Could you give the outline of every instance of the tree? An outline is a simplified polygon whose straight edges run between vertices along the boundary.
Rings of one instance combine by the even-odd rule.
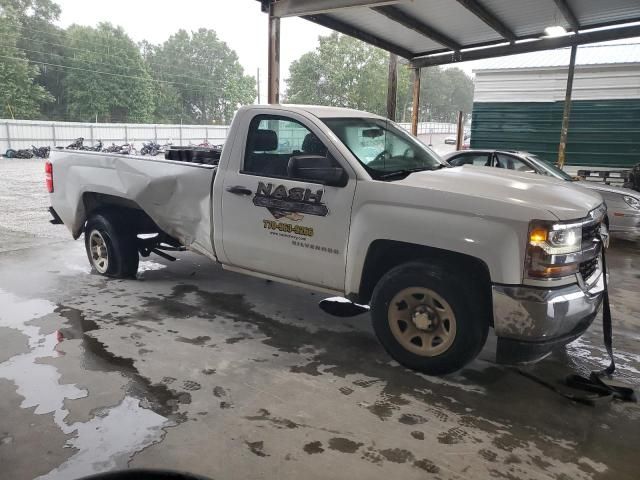
[[[388,66],[388,54],[380,49],[347,36],[334,33],[319,39],[319,45],[316,50],[305,54],[291,64],[289,77],[287,81],[286,101],[292,103],[349,107],[365,110],[386,116],[386,101]],[[448,122],[454,122],[457,110],[471,112],[473,92],[473,82],[464,72],[457,68],[443,69],[436,67],[421,69],[421,119]],[[397,120],[409,121],[412,105],[412,82],[409,68],[400,65],[398,75]]]
[[[148,122],[152,120],[154,84],[138,48],[121,27],[115,27],[108,23],[101,23],[96,28],[74,25],[68,28],[66,36],[66,65],[67,69],[64,80],[64,92],[67,103],[67,114],[78,121],[90,121],[96,119],[105,122]]]
[[[463,111],[466,115],[470,114],[473,104],[473,80],[458,68],[443,69],[436,66],[421,69],[421,86],[420,121],[428,121],[447,122],[452,123],[456,121],[458,111]],[[410,118],[412,103],[412,82],[406,75],[401,83],[399,79],[399,95],[398,104],[402,106],[403,110],[400,118]]]
[[[64,54],[64,30],[52,23],[60,17],[60,7],[50,0],[0,0],[0,6],[10,9],[15,13],[15,19],[16,47],[22,51],[26,57],[37,69],[37,74],[33,80],[53,95],[55,101],[41,104],[41,117],[48,118],[57,118],[64,108],[64,101],[62,93],[62,81],[65,73],[63,68],[58,66],[63,64]]]
[[[380,92],[386,92],[388,64],[388,55],[381,50],[347,36],[334,33],[325,37],[320,37],[318,49],[305,54],[291,64],[289,77],[287,83],[286,101],[292,103],[302,103],[355,108],[382,114],[386,113],[386,96]]]
[[[252,103],[256,97],[256,85],[254,77],[245,75],[236,53],[217,37],[215,31],[202,28],[191,34],[181,29],[161,45],[148,51],[148,61],[154,78],[165,85],[156,105],[156,113],[163,118],[169,112],[163,102],[168,101],[170,105],[178,107],[175,111],[174,119],[190,123],[229,123],[238,107],[244,104]]]
[[[35,118],[39,116],[40,106],[53,100],[52,96],[41,86],[36,84],[34,80],[38,73],[38,68],[30,64],[23,51],[17,47],[20,22],[14,10],[3,2],[0,6],[0,37],[3,43],[2,54],[0,58],[0,110],[2,116],[10,116],[14,118]]]

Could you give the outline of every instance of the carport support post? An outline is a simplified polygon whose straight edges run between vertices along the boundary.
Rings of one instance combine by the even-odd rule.
[[[571,48],[570,59],[568,71],[567,81],[564,106],[560,139],[557,164],[559,168],[563,169],[565,161],[566,144],[567,140],[571,107],[572,90],[574,77],[575,65],[577,49],[577,45],[573,45]]]
[[[396,118],[397,92],[397,80],[398,74],[397,70],[398,56],[393,53],[389,53],[388,87],[387,94],[387,118],[395,122]]]
[[[273,15],[274,5],[270,4],[268,33],[269,37],[268,50],[268,104],[278,104],[280,100],[279,95],[280,60],[280,18]]]
[[[421,73],[421,69],[413,67],[412,69],[413,79],[413,87],[412,106],[411,129],[411,133],[415,136],[417,136],[418,130],[419,113],[420,105],[420,89]]]
[[[458,111],[457,116],[457,123],[456,146],[456,150],[461,150],[463,141],[463,130],[464,132],[463,121],[464,115],[462,111]]]

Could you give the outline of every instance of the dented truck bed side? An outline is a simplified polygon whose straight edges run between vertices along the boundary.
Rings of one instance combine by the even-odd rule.
[[[185,246],[213,258],[215,254],[212,242],[213,229],[212,186],[217,167],[208,165],[187,163],[156,158],[78,151],[51,151],[51,160],[55,167],[55,189],[52,195],[57,213],[76,239],[81,235],[88,215],[86,199],[88,194],[106,195],[123,199],[145,212],[162,230]]]

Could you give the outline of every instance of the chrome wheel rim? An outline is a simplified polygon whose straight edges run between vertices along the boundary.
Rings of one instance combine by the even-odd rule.
[[[93,265],[99,273],[103,274],[108,270],[109,264],[109,260],[107,246],[103,236],[99,231],[93,230],[90,234],[89,240],[90,254]]]
[[[432,290],[421,287],[411,287],[402,290],[395,295],[389,304],[388,315],[388,320],[391,331],[397,341],[407,350],[420,356],[431,357],[439,355],[448,350],[454,341],[456,333],[456,319],[452,308],[445,299]]]

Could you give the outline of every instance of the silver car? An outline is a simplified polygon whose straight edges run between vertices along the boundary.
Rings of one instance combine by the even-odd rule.
[[[470,165],[503,168],[524,172],[541,174],[551,176],[562,180],[579,182],[580,186],[594,190],[601,194],[608,208],[609,228],[611,232],[640,234],[640,193],[630,189],[593,182],[576,180],[561,169],[540,159],[534,155],[526,152],[520,152],[493,150],[466,150],[449,153],[443,156],[452,166]]]

